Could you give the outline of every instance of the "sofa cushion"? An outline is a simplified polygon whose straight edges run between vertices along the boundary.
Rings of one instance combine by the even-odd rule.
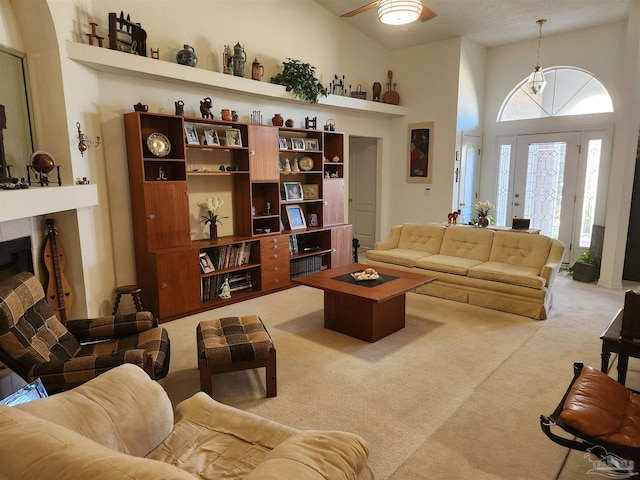
[[[324,479],[341,480],[348,480],[353,478],[367,466],[368,449],[360,437],[350,433],[334,431],[316,431],[308,430],[300,433],[290,438],[279,445],[268,454],[260,465],[247,476],[246,480],[271,478],[275,479],[308,480]]]
[[[584,366],[578,377],[573,383],[563,403],[560,419],[564,423],[588,436],[605,441],[636,448],[640,447],[640,427],[637,422],[640,417],[640,395],[633,393],[612,378],[592,367]]]
[[[461,227],[447,227],[445,233],[439,253],[447,256],[463,258],[480,261],[485,261],[489,260],[494,234],[492,230],[479,228]]]
[[[150,378],[142,368],[131,364],[122,364],[73,389],[40,400],[21,404],[15,407],[48,421],[58,424],[106,447],[126,454],[143,457],[158,446],[169,434],[173,427],[173,409],[170,399],[162,387]],[[119,404],[125,404],[128,408],[115,408]]]
[[[453,256],[439,255],[432,255],[420,258],[415,263],[415,267],[460,275],[467,275],[469,268],[470,268],[483,263],[477,260],[470,259]]]
[[[408,223],[403,225],[398,244],[398,249],[408,250],[433,254],[439,253],[443,237],[447,228],[441,225],[429,224],[414,224]]]
[[[538,275],[539,270],[535,268],[494,262],[485,262],[469,269],[467,277],[500,282],[528,287],[537,288],[541,288],[545,286],[545,279]]]
[[[0,442],[0,455],[2,467],[1,478],[9,480],[84,480],[89,479],[112,480],[131,479],[142,480],[171,479],[194,479],[191,475],[172,465],[126,454],[110,449],[60,425],[39,418],[17,408],[0,406],[0,427],[4,441]]]
[[[366,251],[366,256],[367,260],[379,261],[408,267],[414,267],[417,260],[426,256],[425,251],[420,251],[397,248],[393,249],[387,250],[370,250]]]
[[[493,244],[489,261],[498,263],[531,268],[535,270],[535,274],[539,275],[549,256],[551,245],[551,238],[542,235],[508,232],[496,232],[494,238]]]

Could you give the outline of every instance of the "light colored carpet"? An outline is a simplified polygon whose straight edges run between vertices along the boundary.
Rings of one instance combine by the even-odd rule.
[[[378,479],[556,479],[582,478],[591,467],[578,451],[571,454],[563,469],[567,450],[550,442],[539,429],[538,415],[552,413],[572,377],[572,363],[577,360],[599,367],[600,335],[623,301],[623,291],[610,291],[591,284],[582,284],[561,276],[556,284],[553,315],[549,320],[540,321],[411,293],[407,295],[407,327],[375,343],[370,344],[323,328],[323,292],[311,288],[299,287],[163,324],[171,338],[172,356],[170,374],[161,381],[175,405],[199,390],[195,336],[195,327],[200,320],[225,316],[258,313],[263,320],[276,344],[278,359],[278,397],[264,399],[264,370],[238,372],[214,377],[214,399],[300,429],[342,429],[361,435],[370,445],[370,463]],[[635,373],[629,372],[629,385]]]

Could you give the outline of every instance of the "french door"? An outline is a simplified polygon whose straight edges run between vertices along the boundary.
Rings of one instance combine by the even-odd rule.
[[[573,263],[581,253],[589,249],[594,225],[603,225],[611,143],[611,129],[589,131],[523,135],[499,137],[498,148],[498,179],[496,195],[496,224],[510,226],[512,217],[527,218],[531,219],[531,228],[539,228],[542,234],[561,240],[566,246],[563,262]]]
[[[517,137],[516,146],[516,156],[511,207],[511,217],[527,218],[531,220],[531,228],[539,229],[541,234],[560,240],[567,246],[571,245],[578,173],[581,136],[580,132],[570,132],[540,135],[522,135]],[[564,260],[568,262],[570,257],[569,248],[567,248]]]

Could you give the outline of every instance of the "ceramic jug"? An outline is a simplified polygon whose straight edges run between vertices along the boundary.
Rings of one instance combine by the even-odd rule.
[[[245,66],[246,60],[246,55],[243,47],[238,43],[234,46],[233,63],[233,74],[236,76],[244,77]]]
[[[198,60],[194,50],[191,46],[185,44],[183,49],[178,52],[176,56],[176,60],[178,64],[194,67],[197,65]]]
[[[184,102],[180,100],[175,102],[175,115],[183,116],[184,114]]]

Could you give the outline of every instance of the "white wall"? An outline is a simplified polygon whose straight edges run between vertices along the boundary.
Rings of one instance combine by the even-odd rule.
[[[388,157],[382,174],[385,181],[383,194],[386,200],[382,214],[383,232],[389,232],[391,226],[405,222],[444,222],[450,212],[453,189],[451,178],[454,170],[458,96],[458,84],[461,43],[461,37],[395,51],[392,62],[394,75],[397,80],[401,104],[409,106],[410,112],[406,117],[392,121],[392,154]],[[408,155],[408,124],[435,121],[434,128],[433,175],[433,184],[406,183]]]

